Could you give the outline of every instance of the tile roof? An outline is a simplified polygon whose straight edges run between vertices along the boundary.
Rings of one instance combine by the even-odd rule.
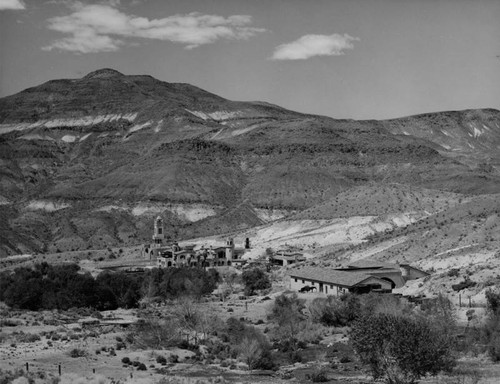
[[[372,275],[359,272],[354,273],[346,271],[341,271],[332,269],[313,267],[305,267],[303,268],[289,271],[289,275],[292,277],[301,278],[309,280],[313,280],[330,284],[333,284],[346,287],[352,287],[357,285],[369,278],[380,279]]]

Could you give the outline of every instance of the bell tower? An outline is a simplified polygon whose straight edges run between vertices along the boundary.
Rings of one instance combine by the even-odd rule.
[[[233,238],[228,238],[226,241],[225,251],[225,255],[227,260],[232,260],[234,257],[234,251],[235,245],[234,247],[234,242]]]
[[[152,237],[154,244],[155,247],[159,247],[163,244],[164,236],[164,229],[162,217],[158,216],[155,221],[154,224],[154,233]]]

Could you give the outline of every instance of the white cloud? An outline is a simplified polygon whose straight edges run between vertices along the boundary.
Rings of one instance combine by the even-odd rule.
[[[298,40],[288,43],[280,45],[276,48],[271,58],[273,60],[302,60],[317,56],[336,56],[343,55],[345,50],[354,48],[353,41],[359,41],[359,38],[353,37],[347,34],[342,35],[338,34],[326,35],[316,35],[313,34],[300,37]]]
[[[69,35],[43,48],[45,50],[57,49],[83,53],[110,51],[115,51],[124,44],[126,38],[140,38],[167,41],[182,44],[188,49],[215,42],[220,39],[246,39],[265,30],[249,26],[253,23],[250,15],[236,15],[225,17],[214,15],[205,15],[198,13],[192,13],[184,15],[175,15],[160,19],[151,19],[125,14],[110,4],[83,4],[78,2],[72,5],[73,13],[66,16],[55,17],[48,20],[49,29]]]
[[[0,0],[0,11],[3,10],[21,10],[25,9],[25,7],[24,3],[20,0]]]

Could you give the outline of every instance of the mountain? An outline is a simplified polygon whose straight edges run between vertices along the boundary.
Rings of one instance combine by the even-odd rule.
[[[500,158],[498,151],[500,147],[500,121],[498,111],[493,109],[452,111],[437,113],[432,113],[385,121],[384,125],[392,134],[409,135],[425,139],[433,142],[438,145],[437,150],[449,157],[456,158],[464,163],[483,166],[483,170],[489,170],[494,165],[498,165]]]
[[[238,102],[228,100],[188,84],[162,82],[149,76],[128,76],[111,69],[101,69],[78,79],[53,80],[0,100],[0,216],[6,218],[0,224],[0,255],[85,249],[139,243],[149,240],[153,216],[163,214],[170,237],[179,239],[244,230],[295,214],[324,220],[326,215],[356,214],[362,216],[383,212],[387,193],[406,199],[404,204],[391,204],[388,209],[414,209],[420,218],[441,207],[451,196],[500,193],[500,178],[496,168],[498,160],[494,148],[500,129],[500,111],[490,110],[446,112],[385,121],[338,120],[322,116],[306,115],[263,102]],[[369,189],[388,185],[398,186],[379,192],[379,200],[366,198],[377,194]],[[471,124],[482,131],[483,135],[469,135]],[[448,134],[455,138],[447,143],[442,137]]]

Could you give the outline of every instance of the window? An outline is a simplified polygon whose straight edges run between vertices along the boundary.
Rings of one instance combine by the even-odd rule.
[[[333,285],[330,285],[330,288],[333,289]]]
[[[158,230],[158,234],[161,235],[162,233],[162,227],[159,227]]]
[[[294,282],[297,282],[297,278],[296,279],[295,277]]]
[[[306,283],[304,282],[306,281],[302,280],[302,284]]]

